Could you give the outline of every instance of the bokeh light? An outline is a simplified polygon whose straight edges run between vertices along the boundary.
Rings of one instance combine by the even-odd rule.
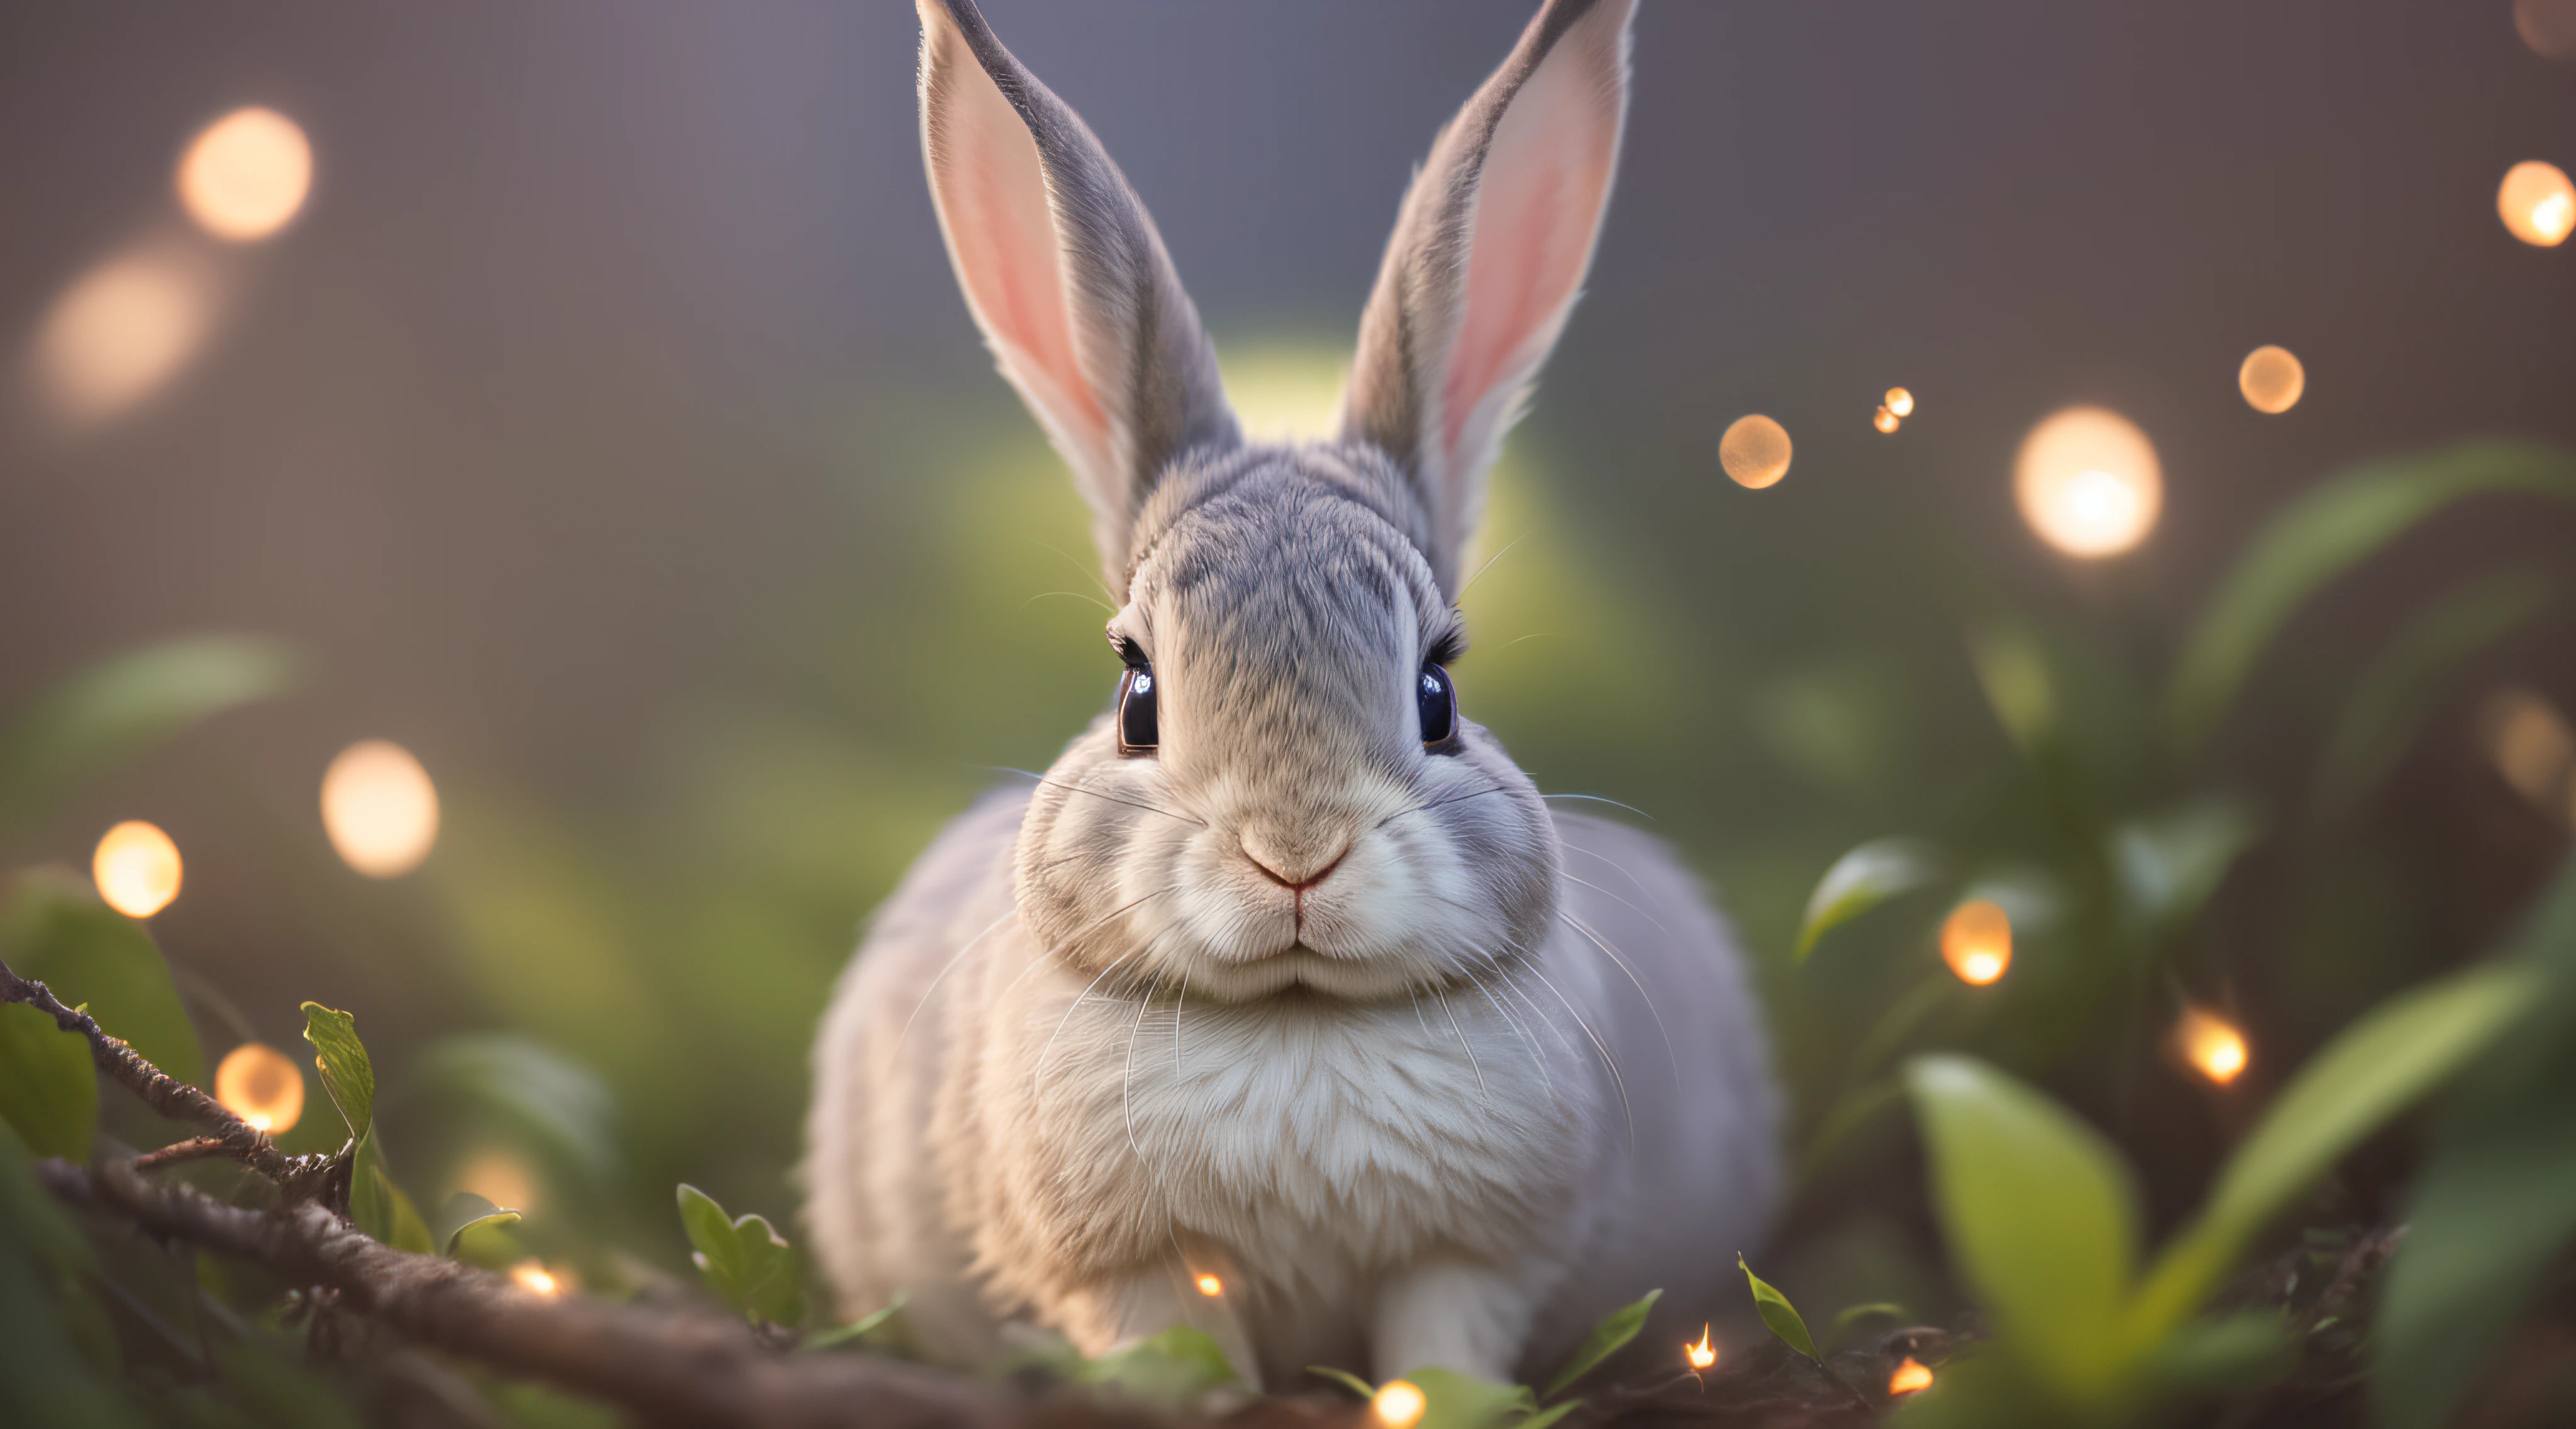
[[[1987,986],[2002,977],[2010,965],[2012,954],[2010,921],[2004,909],[1991,900],[1975,899],[1959,904],[1945,919],[1941,933],[1941,955],[1953,973],[1971,986]]]
[[[1218,1298],[1223,1295],[1224,1289],[1222,1279],[1215,1274],[1203,1273],[1196,1276],[1194,1282],[1195,1287],[1201,1295],[1210,1298]]]
[[[560,1297],[567,1288],[564,1275],[547,1267],[539,1260],[529,1259],[520,1262],[510,1270],[510,1278],[521,1289],[540,1298],[552,1299]]]
[[[1747,489],[1762,489],[1774,485],[1785,476],[1791,464],[1792,446],[1788,433],[1779,423],[1765,415],[1751,414],[1738,418],[1724,431],[1719,446],[1720,462],[1729,477]]]
[[[219,1063],[214,1082],[217,1101],[258,1131],[275,1135],[290,1131],[300,1120],[306,1093],[302,1073],[294,1061],[271,1046],[251,1041],[235,1048]]]
[[[2025,521],[2049,544],[2070,555],[2095,559],[2132,549],[2154,528],[2162,506],[2162,475],[2155,451],[2141,430],[2119,414],[2094,406],[2062,410],[2041,422],[2026,438],[2017,461],[2016,492]]]
[[[2544,807],[2555,806],[2563,786],[2576,771],[2576,734],[2554,705],[2544,697],[2526,688],[2510,687],[2490,695],[2479,711],[2479,726],[2486,755],[2500,777],[2526,800]]]
[[[89,422],[123,411],[164,384],[200,346],[210,324],[213,298],[204,279],[167,255],[137,252],[108,260],[81,276],[58,298],[40,326],[35,342],[35,368],[46,398],[59,415],[73,422]]]
[[[1898,415],[1885,405],[1881,405],[1876,410],[1872,419],[1873,427],[1882,434],[1892,434],[1899,430],[1901,423]]]
[[[1423,1391],[1410,1381],[1399,1379],[1386,1382],[1377,1389],[1371,1400],[1371,1408],[1375,1418],[1389,1429],[1412,1429],[1422,1419],[1427,1408],[1427,1399]]]
[[[95,848],[92,873],[101,898],[119,912],[136,919],[147,919],[162,910],[179,894],[182,880],[182,864],[179,852],[167,834],[147,821],[126,821],[111,828]]]
[[[335,848],[348,866],[368,877],[391,878],[410,872],[426,857],[435,841],[439,824],[439,807],[434,785],[416,758],[400,746],[385,740],[365,740],[347,747],[332,761],[322,782],[321,803],[324,825]]]
[[[2257,411],[2267,414],[2282,414],[2297,404],[2304,392],[2304,368],[2299,359],[2287,349],[2274,345],[2264,345],[2249,353],[2239,368],[2239,388],[2247,403]]]
[[[1883,399],[1883,405],[1894,416],[1901,419],[1913,415],[1915,403],[1909,388],[1895,387],[1888,390]]]
[[[1935,1380],[1931,1369],[1908,1355],[1892,1373],[1888,1383],[1888,1394],[1892,1397],[1900,1397],[1919,1392],[1930,1387]]]
[[[456,1176],[456,1189],[481,1197],[494,1206],[533,1214],[540,1199],[537,1182],[520,1159],[506,1151],[485,1149],[470,1156]]]
[[[2500,184],[2497,199],[2498,213],[2507,229],[2519,240],[2538,247],[2556,247],[2576,228],[2576,185],[2572,185],[2566,173],[2553,164],[2531,159],[2512,166]]]
[[[1704,1323],[1703,1334],[1696,1343],[1685,1343],[1684,1348],[1687,1361],[1693,1370],[1704,1370],[1713,1366],[1719,1357],[1712,1341],[1710,1325]]]
[[[2201,1008],[2186,1008],[2175,1029],[2176,1045],[2185,1062],[2206,1079],[2222,1087],[2231,1083],[2244,1071],[2250,1059],[2250,1048],[2242,1033],[2233,1024]]]
[[[283,115],[264,107],[249,107],[227,114],[202,130],[185,152],[175,178],[180,198],[194,220],[211,235],[231,241],[246,242],[266,238],[285,226],[304,205],[312,175],[312,150],[302,129]]]
[[[2515,0],[2514,15],[2517,32],[2531,51],[2545,58],[2556,59],[2576,58],[2576,0]]]

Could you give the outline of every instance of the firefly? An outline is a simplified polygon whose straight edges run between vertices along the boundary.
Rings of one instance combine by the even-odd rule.
[[[2162,501],[2162,473],[2153,447],[2133,422],[2102,408],[2078,407],[2058,412],[2036,426],[2024,441],[2016,465],[2015,489],[2025,521],[2049,544],[2074,557],[2099,558],[2126,552],[2143,540],[2156,524]]]
[[[2563,170],[2545,161],[2531,160],[2514,165],[2499,186],[2497,201],[2499,215],[2509,232],[2525,243],[2539,247],[2556,247],[2576,228],[2576,188]]]
[[[163,909],[179,894],[182,880],[182,864],[178,850],[167,834],[153,824],[139,820],[123,822],[110,829],[97,846],[93,861],[93,877],[102,899],[119,912],[136,919],[147,919]]]
[[[1776,420],[1758,413],[1737,418],[1723,433],[1719,447],[1720,462],[1729,477],[1747,489],[1762,489],[1774,485],[1785,476],[1791,464],[1792,444],[1788,433]]]
[[[283,1134],[299,1122],[306,1092],[300,1068],[290,1059],[267,1044],[252,1042],[240,1045],[227,1054],[217,1068],[215,1083],[217,1101],[253,1128],[264,1133]]]
[[[1991,900],[1977,899],[1960,904],[1944,920],[1941,937],[1941,951],[1945,962],[1959,979],[1973,986],[1987,986],[2000,978],[2011,964],[2011,928],[2007,913]]]
[[[1888,390],[1883,399],[1884,405],[1888,412],[1900,419],[1909,417],[1913,414],[1915,403],[1910,390],[1903,387],[1895,387]]]
[[[1194,1283],[1198,1293],[1209,1298],[1218,1298],[1223,1295],[1224,1287],[1220,1277],[1211,1273],[1202,1273],[1195,1277]]]
[[[2186,1061],[2211,1082],[2224,1087],[2237,1078],[2247,1066],[2251,1052],[2242,1033],[2227,1021],[2201,1009],[2187,1007],[2175,1030],[2176,1042]]]
[[[312,178],[312,152],[303,130],[287,117],[264,107],[249,107],[227,114],[204,129],[189,145],[176,176],[179,196],[193,218],[210,234],[229,241],[248,242],[266,238],[285,226],[303,206]]]
[[[1900,1397],[1919,1392],[1929,1387],[1934,1381],[1933,1370],[1908,1355],[1892,1373],[1888,1385],[1888,1392],[1891,1397]]]
[[[2304,369],[2298,358],[2286,349],[2275,345],[2265,345],[2254,350],[2242,362],[2239,375],[2240,392],[2251,407],[2264,414],[2281,414],[2296,405],[2304,392]]]
[[[1876,411],[1872,420],[1873,427],[1883,434],[1892,434],[1898,430],[1901,424],[1900,415],[1887,405],[1881,405]]]
[[[1712,1343],[1709,1325],[1704,1324],[1703,1334],[1695,1344],[1685,1343],[1684,1350],[1688,1362],[1694,1370],[1705,1370],[1716,1362],[1718,1355]]]
[[[323,779],[321,805],[325,828],[336,851],[353,870],[371,878],[393,878],[412,871],[427,856],[438,834],[439,808],[435,787],[416,757],[390,740],[370,739],[349,746],[334,758]]]
[[[564,1288],[558,1277],[535,1259],[521,1261],[510,1272],[510,1277],[521,1289],[540,1298],[551,1299],[561,1295]]]
[[[1421,1389],[1410,1381],[1398,1379],[1382,1384],[1371,1398],[1371,1409],[1377,1420],[1389,1429],[1411,1429],[1421,1421],[1427,1408],[1427,1397]]]

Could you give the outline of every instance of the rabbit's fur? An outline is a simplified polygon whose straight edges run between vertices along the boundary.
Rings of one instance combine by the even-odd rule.
[[[1442,133],[1405,203],[1363,330],[1338,437],[1298,447],[1245,444],[1226,404],[1206,337],[1143,209],[1082,122],[1005,51],[968,0],[921,0],[924,148],[952,260],[997,358],[1075,471],[1118,599],[1110,640],[1157,676],[1160,744],[1149,757],[1122,754],[1112,714],[1078,737],[1033,788],[992,794],[944,833],[881,912],[822,1025],[807,1170],[813,1242],[850,1314],[907,1291],[909,1323],[934,1354],[969,1362],[1003,1349],[1012,1322],[1053,1326],[1091,1354],[1189,1323],[1210,1332],[1252,1382],[1284,1387],[1317,1362],[1387,1377],[1434,1364],[1504,1381],[1560,1356],[1597,1316],[1660,1285],[1690,1315],[1762,1229],[1775,1193],[1774,1099],[1756,1010],[1724,928],[1666,850],[1633,830],[1552,810],[1488,732],[1470,722],[1426,748],[1416,679],[1464,646],[1455,600],[1490,461],[1581,286],[1607,193],[1625,110],[1630,0],[1549,0],[1501,68]]]

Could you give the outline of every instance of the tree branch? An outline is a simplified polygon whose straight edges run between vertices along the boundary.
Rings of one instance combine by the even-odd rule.
[[[123,1216],[149,1232],[253,1261],[290,1283],[326,1287],[341,1301],[419,1343],[500,1371],[620,1405],[649,1423],[794,1428],[865,1423],[872,1429],[1144,1429],[1155,1420],[1073,1395],[1026,1398],[981,1383],[873,1356],[831,1353],[789,1354],[761,1343],[740,1320],[703,1311],[623,1305],[580,1296],[538,1297],[501,1276],[443,1259],[392,1250],[372,1240],[319,1204],[307,1202],[272,1213],[228,1206],[187,1186],[149,1181],[128,1161],[87,1169],[48,1159],[38,1169],[49,1190],[66,1203]]]
[[[84,1036],[99,1069],[165,1117],[202,1127],[220,1147],[220,1152],[278,1183],[293,1201],[311,1196],[326,1182],[333,1158],[321,1156],[290,1157],[279,1151],[268,1138],[198,1088],[168,1076],[123,1041],[105,1032],[89,1014],[66,1007],[43,982],[21,977],[0,960],[0,1003],[25,1003],[52,1017],[60,1029]]]

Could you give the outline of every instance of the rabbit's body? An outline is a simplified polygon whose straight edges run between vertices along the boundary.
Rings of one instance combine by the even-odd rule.
[[[1196,315],[1139,203],[1082,122],[1005,51],[967,0],[922,0],[924,149],[952,262],[1000,363],[1075,471],[1120,605],[1106,631],[1124,666],[1115,707],[1023,794],[989,799],[945,834],[882,913],[822,1027],[807,1167],[815,1245],[847,1311],[866,1312],[901,1290],[926,1349],[965,1362],[993,1352],[1015,1319],[1059,1329],[1093,1355],[1188,1323],[1209,1331],[1246,1375],[1282,1385],[1312,1362],[1392,1376],[1434,1364],[1500,1380],[1560,1352],[1600,1314],[1659,1286],[1674,1293],[1664,1324],[1698,1307],[1766,1220],[1778,1175],[1764,1047],[1737,956],[1692,883],[1652,841],[1614,825],[1552,812],[1490,734],[1462,717],[1447,666],[1466,646],[1456,602],[1492,456],[1580,288],[1614,165],[1626,94],[1629,0],[1549,0],[1507,62],[1442,133],[1400,213],[1333,440],[1265,447],[1241,439]]]

